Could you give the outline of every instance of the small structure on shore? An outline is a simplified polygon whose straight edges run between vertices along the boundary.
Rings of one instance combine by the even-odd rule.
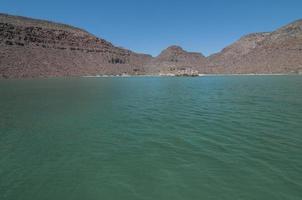
[[[199,72],[198,71],[191,68],[179,68],[181,69],[177,70],[175,75],[178,76],[191,76],[196,77],[194,76],[199,76]]]

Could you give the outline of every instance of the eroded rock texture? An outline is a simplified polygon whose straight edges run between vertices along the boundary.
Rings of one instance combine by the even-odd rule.
[[[149,61],[152,57],[148,55],[138,54],[128,50],[116,47],[104,40],[96,37],[83,30],[62,24],[57,24],[45,21],[31,19],[6,15],[0,15],[0,76],[12,78],[29,77],[69,76],[97,75],[100,74],[119,74],[123,73],[134,74],[145,74],[143,64]]]
[[[0,14],[0,78],[17,78],[40,77],[71,76],[104,75],[111,75],[128,74],[133,75],[156,74],[177,74],[188,71],[196,73],[232,73],[236,74],[249,73],[302,73],[302,20],[296,21],[273,32],[263,33],[256,33],[245,36],[216,54],[206,57],[199,53],[188,52],[177,46],[172,46],[166,49],[158,56],[154,58],[152,56],[133,52],[129,50],[117,47],[108,42],[93,35],[84,30],[67,25],[22,17]]]
[[[208,58],[210,64],[207,72],[212,73],[286,73],[298,73],[302,72],[302,20],[299,20],[270,33],[261,33],[251,34],[243,37],[235,43],[224,49],[220,53],[213,55]]]

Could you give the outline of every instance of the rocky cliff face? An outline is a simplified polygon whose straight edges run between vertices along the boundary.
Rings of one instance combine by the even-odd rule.
[[[83,30],[66,25],[53,23],[50,22],[6,15],[0,15],[0,76],[9,78],[32,77],[67,76],[97,75],[100,74],[119,74],[123,73],[134,74],[143,74],[145,70],[142,65],[153,58],[148,55],[138,54],[125,49],[115,47],[110,43],[102,39],[96,37]]]
[[[67,25],[22,17],[0,14],[0,78],[15,78],[65,76],[103,75],[136,74],[181,74],[189,72],[194,74],[199,73],[233,73],[237,74],[244,73],[302,73],[302,20],[299,20],[270,33],[255,33],[243,37],[233,44],[227,47],[218,53],[206,58],[200,53],[196,53],[188,52],[177,46],[172,46],[163,51],[160,55],[154,58],[149,55],[135,53],[127,49],[119,48],[104,40],[96,37],[84,30]]]
[[[219,53],[211,56],[208,58],[210,63],[207,69],[208,73],[296,73],[302,71],[302,20],[299,20],[270,33],[259,33],[248,35],[226,48]]]

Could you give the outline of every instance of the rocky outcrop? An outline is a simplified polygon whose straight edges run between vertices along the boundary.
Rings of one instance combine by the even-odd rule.
[[[181,71],[188,70],[193,70],[195,71],[199,69],[207,64],[207,60],[205,56],[204,56],[200,53],[188,52],[182,49],[181,47],[177,46],[171,46],[161,52],[160,55],[151,60],[150,62],[146,64],[147,68],[152,69],[154,73],[159,73],[163,74],[168,73],[168,74],[172,73],[177,74]]]
[[[250,34],[241,38],[237,41],[231,45],[223,49],[220,53],[214,54],[212,55],[208,58],[212,65],[213,64],[219,66],[229,66],[233,64],[234,62],[239,61],[242,57],[246,55],[258,46],[260,42],[261,42],[271,33],[253,33],[255,34]]]
[[[38,77],[71,76],[116,75],[124,74],[133,75],[153,74],[186,75],[196,75],[199,73],[232,73],[236,74],[245,73],[302,73],[302,20],[299,20],[270,33],[255,33],[243,37],[233,44],[227,47],[220,52],[211,56],[206,57],[199,53],[188,52],[177,46],[172,46],[166,49],[158,56],[154,58],[149,55],[136,53],[126,49],[117,47],[105,40],[99,38],[81,29],[63,24],[15,16],[0,14],[0,78],[19,78]]]
[[[66,76],[75,76],[105,74],[119,74],[123,73],[132,74],[145,74],[144,64],[153,58],[148,55],[138,54],[122,48],[117,48],[110,43],[102,39],[98,38],[83,30],[66,25],[49,22],[45,21],[7,15],[0,15],[0,76],[8,78],[33,77]]]
[[[298,73],[302,71],[302,20],[299,20],[270,33],[259,33],[248,35],[226,48],[219,53],[209,57],[209,65],[205,71],[209,73],[233,73],[237,74],[244,73]]]

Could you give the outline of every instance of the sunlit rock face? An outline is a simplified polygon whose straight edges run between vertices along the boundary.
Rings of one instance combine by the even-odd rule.
[[[7,15],[0,15],[0,75],[3,77],[12,77],[16,78],[25,77],[73,76],[91,75],[104,74],[122,74],[120,73],[135,74],[144,73],[143,64],[149,61],[152,57],[148,55],[138,54],[128,50],[116,47],[110,43],[91,34],[81,29],[67,25],[32,19]]]
[[[256,33],[245,36],[233,44],[224,49],[219,53],[211,56],[208,58],[210,65],[210,72],[215,73],[299,73],[302,69],[302,20],[298,20],[273,32],[267,33]]]
[[[178,46],[171,46],[161,52],[156,58],[149,55],[136,53],[126,49],[118,47],[103,39],[97,37],[82,29],[63,24],[3,14],[0,14],[0,78],[13,78],[79,76],[114,75],[125,75],[168,74],[175,75],[180,74],[186,71],[205,74],[210,73],[224,74],[231,73],[237,74],[254,73],[258,74],[267,73],[302,73],[302,20],[296,21],[273,32],[255,33],[244,36],[237,41],[216,54],[206,57],[200,53],[189,52]]]
[[[151,62],[147,63],[147,66],[149,66],[149,68],[161,73],[173,73],[178,74],[180,70],[181,71],[185,70],[186,69],[198,70],[202,67],[206,66],[207,62],[207,60],[205,56],[200,53],[190,52],[185,51],[185,50],[178,46],[171,46],[161,52],[160,55],[151,60]]]

